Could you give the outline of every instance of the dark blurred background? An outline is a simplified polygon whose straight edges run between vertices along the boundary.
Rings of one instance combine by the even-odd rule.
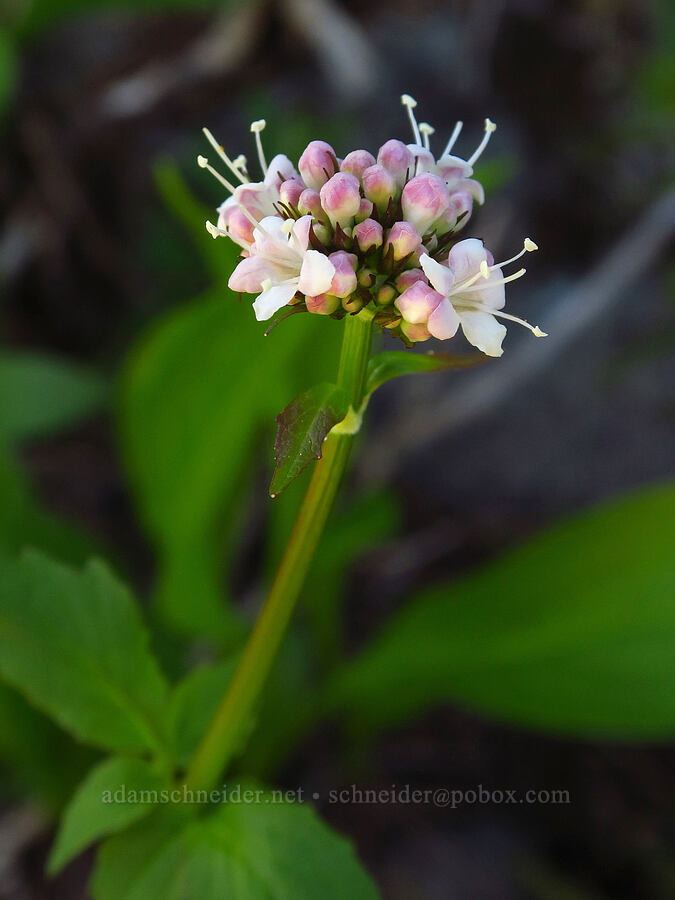
[[[477,170],[488,196],[466,232],[484,238],[500,259],[512,254],[529,234],[541,248],[509,295],[509,311],[539,323],[551,336],[544,342],[510,328],[503,360],[478,371],[398,381],[377,395],[351,477],[350,490],[382,488],[397,498],[403,520],[398,536],[358,558],[349,571],[349,641],[357,647],[409,590],[471,568],[561,517],[630,488],[673,476],[675,269],[668,255],[675,226],[673,174],[675,12],[672,4],[631,0],[476,0],[472,2],[293,0],[254,3],[102,2],[95,0],[5,0],[0,11],[1,197],[0,248],[3,342],[6,348],[50,352],[115,377],[135,337],[157,319],[209,286],[209,272],[166,208],[156,176],[162,165],[176,166],[194,194],[212,208],[224,198],[192,161],[202,149],[201,126],[207,123],[232,154],[251,151],[248,122],[267,118],[266,147],[296,158],[309,138],[326,138],[341,156],[354,147],[375,149],[389,137],[409,138],[400,92],[412,93],[442,143],[458,118],[466,123],[458,153],[469,155],[488,115],[500,126]],[[571,805],[504,808],[325,804],[323,816],[352,837],[388,899],[596,900],[673,897],[672,835],[675,758],[665,747],[578,741],[526,732],[447,707],[378,740],[364,786],[553,787],[570,790]],[[45,508],[68,517],[107,547],[142,593],[152,578],[152,555],[136,524],[110,418],[102,415],[55,438],[22,444],[21,461]],[[0,898],[84,898],[86,861],[46,885],[39,874],[46,838],[22,826],[21,809],[9,803],[0,826],[0,871],[10,872]],[[320,734],[304,747],[280,776],[287,785],[335,783],[336,751],[331,733]],[[255,535],[246,563],[255,565]]]

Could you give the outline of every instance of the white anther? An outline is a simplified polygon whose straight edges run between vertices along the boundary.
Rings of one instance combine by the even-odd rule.
[[[428,123],[424,122],[419,124],[419,128],[420,132],[423,136],[423,145],[426,150],[430,150],[430,136],[434,134],[436,130]]]
[[[409,94],[403,94],[401,97],[401,102],[407,109],[413,133],[415,144],[420,145],[422,144],[420,132],[413,110],[417,106],[417,102]]]
[[[259,161],[264,175],[267,175],[267,166],[262,146],[262,143],[260,135],[266,126],[266,121],[263,119],[252,122],[250,128],[251,132],[255,134],[255,138]]]
[[[466,162],[471,166],[476,162],[483,152],[489,141],[491,136],[497,128],[496,124],[492,122],[489,118],[485,118],[485,130],[483,138],[474,153]]]
[[[538,250],[538,245],[529,238],[524,238],[524,249],[526,252],[530,252]]]

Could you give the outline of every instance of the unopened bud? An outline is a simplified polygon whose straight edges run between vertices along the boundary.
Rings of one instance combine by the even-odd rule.
[[[305,189],[303,183],[297,179],[289,179],[281,184],[279,190],[280,202],[290,207],[297,207],[299,199]]]
[[[343,251],[338,251],[331,253],[328,257],[335,269],[335,273],[329,289],[329,293],[341,299],[347,297],[355,291],[357,287],[357,277],[355,271],[356,266],[358,262],[356,255]]]
[[[361,198],[359,180],[353,175],[346,172],[339,172],[331,177],[321,188],[320,193],[321,204],[334,227],[338,224],[345,226],[350,225],[359,210]]]
[[[309,143],[300,158],[298,165],[299,170],[306,185],[310,188],[318,191],[336,171],[336,157],[333,148],[326,142],[318,140]]]
[[[396,263],[413,253],[421,244],[422,238],[412,223],[405,221],[395,223],[389,231],[385,244],[385,253],[391,246],[393,249],[393,258]]]
[[[375,300],[377,305],[383,307],[391,305],[397,295],[396,289],[391,284],[385,284],[377,292]]]
[[[368,218],[354,227],[353,236],[357,243],[359,249],[363,252],[379,248],[383,242],[383,229],[380,223],[370,218]]]
[[[356,223],[360,223],[371,216],[374,208],[372,201],[364,198],[361,198],[359,210],[355,218]]]
[[[446,185],[441,177],[428,173],[424,173],[415,177],[408,182],[403,190],[401,201],[404,218],[413,224],[420,234],[424,235],[432,225],[450,205],[450,196]]]
[[[401,331],[409,341],[414,343],[423,342],[430,339],[431,335],[424,323],[414,324],[401,320],[400,323],[400,327]]]
[[[338,297],[328,293],[324,293],[319,295],[311,297],[306,297],[306,304],[307,310],[311,313],[321,315],[331,315],[340,307],[340,300]]]
[[[360,179],[365,170],[377,162],[371,153],[365,150],[356,150],[347,154],[340,166],[340,170],[351,174]]]
[[[395,300],[395,306],[401,313],[405,321],[411,324],[427,323],[430,315],[444,298],[427,284],[421,281],[417,281]]]
[[[359,271],[357,276],[358,284],[366,288],[372,287],[376,281],[376,274],[373,270],[364,267]]]
[[[372,201],[380,212],[386,212],[391,198],[397,194],[397,185],[391,173],[381,165],[376,165],[370,167],[363,172],[362,178],[364,191],[366,198]]]
[[[300,195],[297,204],[299,211],[303,214],[311,214],[318,222],[327,223],[328,221],[326,214],[323,209],[319,192],[312,189],[304,189]]]
[[[426,283],[426,277],[422,269],[417,268],[413,268],[405,271],[396,278],[395,285],[400,294],[402,293],[417,281],[422,281]]]
[[[355,294],[350,297],[342,300],[342,307],[349,313],[354,314],[360,311],[364,305],[363,300],[357,295]]]
[[[414,162],[412,153],[404,143],[398,140],[393,139],[386,142],[379,150],[377,161],[380,165],[387,169],[393,177],[400,188],[405,184],[406,180],[414,174]]]

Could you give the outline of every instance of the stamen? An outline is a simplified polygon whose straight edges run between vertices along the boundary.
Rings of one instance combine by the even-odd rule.
[[[207,220],[205,224],[206,229],[209,234],[215,239],[222,236],[222,237],[227,236],[227,233],[219,228],[211,222]]]
[[[245,176],[247,175],[247,159],[245,155],[241,154],[233,161],[233,165]]]
[[[429,124],[425,122],[419,124],[419,129],[423,137],[423,145],[425,149],[430,151],[430,136],[434,134],[436,130]]]
[[[523,249],[517,254],[510,258],[502,262],[497,263],[490,267],[490,270],[494,270],[498,268],[501,268],[519,259],[526,253],[538,250],[538,246],[529,238],[525,238],[523,245]]]
[[[535,337],[546,337],[549,335],[537,326],[533,326],[525,320],[523,319],[504,312],[491,310],[485,310],[488,311],[494,316],[518,323],[529,329]]]
[[[444,150],[442,156],[450,155],[449,154],[453,147],[462,129],[463,125],[463,121],[458,121]]]
[[[497,285],[505,284],[520,278],[526,273],[526,269],[522,268],[515,273],[507,277],[490,282],[489,287],[499,286]],[[476,284],[470,287],[467,283],[467,286],[456,286],[451,293],[458,293],[472,292],[481,290],[485,290],[485,286]]]
[[[413,110],[417,106],[417,102],[409,94],[403,94],[401,97],[402,104],[407,108],[415,142],[418,146],[422,144],[420,132]]]
[[[474,153],[467,161],[468,164],[472,166],[482,154],[489,141],[492,134],[496,130],[497,126],[489,118],[485,118],[485,132],[482,140]]]
[[[233,194],[236,190],[234,186],[210,165],[207,158],[201,155],[197,156],[197,162],[200,167],[208,171]]]
[[[248,179],[244,178],[240,171],[230,159],[220,144],[216,140],[210,131],[210,130],[204,127],[202,130],[204,135],[223,161],[236,177],[243,183],[247,183]]]
[[[264,175],[267,175],[267,166],[262,146],[262,143],[260,135],[266,126],[266,121],[263,119],[252,122],[250,128],[251,132],[255,134],[256,145],[260,164]]]

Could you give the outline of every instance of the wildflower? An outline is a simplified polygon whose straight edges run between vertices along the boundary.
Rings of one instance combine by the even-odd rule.
[[[537,250],[537,245],[526,237],[522,251],[505,262],[495,264],[492,256],[478,239],[466,239],[456,244],[449,253],[447,265],[443,265],[426,254],[421,256],[420,264],[433,290],[433,295],[423,291],[418,281],[396,300],[396,305],[406,321],[412,324],[425,323],[431,335],[441,339],[452,338],[460,325],[468,341],[489,356],[501,356],[503,339],[507,329],[497,321],[497,317],[516,322],[528,328],[538,337],[547,336],[536,326],[532,326],[524,320],[501,311],[505,303],[504,285],[524,275],[524,268],[505,278],[501,267],[518,259],[525,253]]]
[[[228,236],[242,248],[242,258],[228,282],[233,290],[257,295],[253,305],[257,319],[266,320],[287,305],[315,314],[340,318],[369,306],[375,323],[409,345],[435,337],[441,340],[452,338],[461,327],[467,339],[487,355],[500,356],[506,327],[499,320],[516,321],[542,337],[543,331],[504,311],[504,285],[522,276],[524,268],[505,278],[501,269],[537,246],[527,238],[522,251],[504,263],[495,264],[492,256],[476,238],[457,241],[455,236],[469,218],[475,203],[484,203],[483,187],[473,177],[473,168],[497,127],[486,118],[483,139],[467,160],[453,154],[463,125],[458,121],[441,155],[436,159],[430,147],[435,128],[416,119],[414,98],[402,95],[414,136],[411,144],[393,138],[380,147],[376,157],[365,149],[352,150],[339,160],[332,146],[324,141],[311,141],[302,153],[296,170],[289,158],[278,154],[267,164],[262,145],[263,119],[252,124],[263,180],[251,182],[245,157],[230,158],[206,129],[205,135],[227,168],[227,177],[216,171],[205,157],[198,157],[199,165],[211,172],[232,195],[220,206],[217,224],[207,223],[207,230],[215,237]]]
[[[297,220],[284,220],[274,215],[263,219],[253,231],[254,239],[249,256],[240,262],[229,279],[228,286],[236,292],[260,293],[253,305],[256,317],[260,321],[267,320],[295,297],[297,292],[311,297],[324,293],[330,288],[336,268],[327,256],[316,250],[308,249],[311,216],[304,216]]]

